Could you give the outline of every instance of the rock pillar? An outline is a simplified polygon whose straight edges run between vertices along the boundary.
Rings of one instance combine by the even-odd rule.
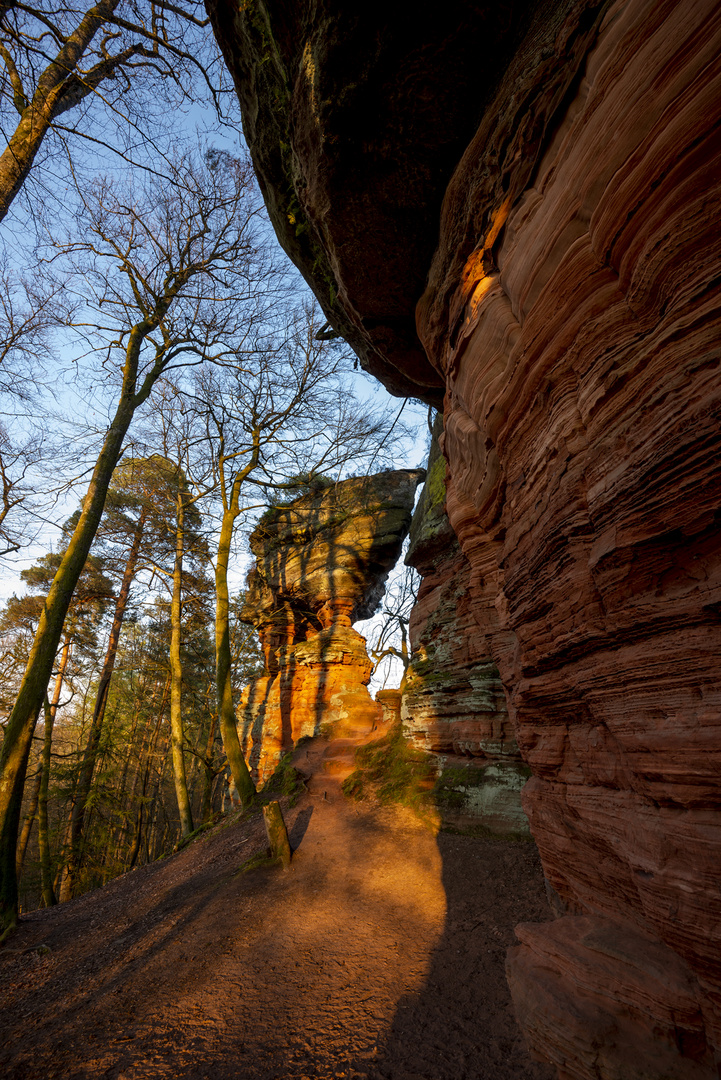
[[[382,597],[385,579],[400,555],[402,543],[409,530],[416,487],[425,475],[423,470],[397,470],[314,488],[289,505],[270,508],[256,527],[249,542],[257,561],[249,576],[243,619],[258,628],[266,663],[266,673],[244,689],[238,713],[239,735],[260,782],[272,773],[281,756],[302,737],[316,735],[332,725],[335,735],[369,732],[382,716],[382,707],[371,699],[367,689],[372,670],[365,641],[350,625],[373,614]]]

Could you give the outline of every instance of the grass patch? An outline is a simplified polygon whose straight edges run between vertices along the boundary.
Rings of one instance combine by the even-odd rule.
[[[303,776],[291,763],[295,751],[292,750],[283,755],[272,775],[265,783],[260,793],[263,802],[280,797],[289,797],[289,807],[295,805],[304,788]]]
[[[420,813],[430,813],[433,807],[432,791],[435,772],[426,754],[411,747],[403,735],[401,724],[396,724],[386,736],[357,750],[355,756],[356,768],[343,783],[342,788],[347,797],[359,800],[374,796],[383,804],[395,803],[409,807]]]

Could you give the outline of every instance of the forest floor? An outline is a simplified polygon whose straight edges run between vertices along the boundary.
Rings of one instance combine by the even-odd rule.
[[[341,793],[339,779],[319,771],[324,744],[315,739],[301,763],[313,776],[295,807],[282,802],[294,852],[291,868],[263,867],[242,874],[238,868],[267,845],[262,818],[231,815],[175,855],[132,872],[67,904],[28,914],[0,952],[0,1075],[9,1080],[157,1080],[161,1078],[271,1080],[306,1077],[364,1080],[551,1080],[556,1071],[530,1060],[515,1020],[504,972],[505,954],[517,922],[549,918],[535,845],[437,832],[407,810],[349,801]]]

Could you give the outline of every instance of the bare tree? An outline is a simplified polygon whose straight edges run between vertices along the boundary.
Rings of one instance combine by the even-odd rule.
[[[72,316],[73,300],[63,285],[68,283],[57,278],[50,269],[31,278],[14,269],[7,258],[0,258],[0,559],[11,557],[36,536],[42,503],[39,472],[45,453],[52,448],[46,411],[39,388],[45,384],[48,368],[53,360],[53,332],[67,323]]]
[[[46,598],[23,680],[6,729],[0,760],[0,927],[11,928],[17,921],[17,883],[15,873],[15,852],[23,787],[32,736],[45,693],[68,607],[100,520],[108,488],[134,414],[147,401],[157,380],[169,370],[210,357],[220,361],[227,353],[227,339],[245,316],[251,321],[260,306],[255,301],[265,286],[267,268],[255,229],[258,205],[248,167],[225,156],[208,154],[202,167],[187,159],[175,167],[172,183],[146,185],[131,204],[107,181],[98,184],[75,234],[84,238],[68,245],[78,262],[86,295],[94,301],[96,319],[86,325],[96,349],[105,338],[101,361],[107,378],[117,386],[110,419],[75,529]]]
[[[92,555],[86,562],[74,592],[63,629],[62,641],[57,658],[56,677],[52,699],[44,698],[45,724],[39,779],[36,778],[37,792],[31,790],[31,803],[35,802],[39,823],[42,889],[45,906],[50,906],[56,902],[52,884],[48,830],[47,805],[52,733],[64,682],[73,677],[73,666],[69,664],[72,654],[76,659],[76,675],[82,670],[82,658],[94,654],[97,643],[97,630],[99,621],[112,598],[112,583],[105,574],[103,563]],[[4,614],[6,623],[14,615],[15,621],[25,621],[30,617],[36,624],[41,616],[44,596],[62,558],[60,554],[50,553],[22,572],[22,578],[31,590],[27,596],[8,605]],[[17,865],[19,871],[22,861],[18,856]]]
[[[217,704],[224,747],[241,803],[246,806],[255,791],[238,739],[232,688],[228,570],[237,519],[254,511],[270,497],[297,486],[298,475],[310,480],[317,476],[339,477],[345,470],[360,471],[370,461],[392,456],[394,443],[388,438],[393,419],[385,411],[358,400],[347,380],[350,359],[340,346],[325,339],[320,332],[323,321],[311,306],[294,313],[281,332],[246,343],[245,353],[219,370],[210,366],[196,376],[193,403],[203,416],[214,479],[213,492],[220,505],[215,563],[216,613],[215,619]],[[405,430],[396,425],[395,438],[403,438]]]
[[[383,604],[380,611],[372,620],[372,628],[368,635],[370,639],[368,651],[374,663],[374,675],[378,673],[384,661],[391,661],[385,676],[386,681],[390,676],[394,660],[401,668],[404,674],[410,665],[410,646],[409,627],[410,617],[417,598],[420,577],[412,566],[405,566],[402,571],[392,573],[386,588]]]
[[[0,158],[0,220],[4,218],[31,171],[40,149],[50,132],[66,141],[76,135],[98,145],[104,141],[99,135],[100,116],[115,122],[110,146],[127,157],[127,147],[144,139],[152,145],[154,132],[149,131],[153,97],[166,107],[173,102],[167,91],[175,91],[176,98],[189,95],[193,74],[200,76],[212,94],[213,88],[207,65],[202,59],[204,43],[212,51],[211,36],[202,33],[207,22],[202,4],[194,0],[100,0],[96,3],[3,3],[0,8],[0,114],[8,143]],[[144,107],[133,112],[132,103],[138,81],[145,90]]]

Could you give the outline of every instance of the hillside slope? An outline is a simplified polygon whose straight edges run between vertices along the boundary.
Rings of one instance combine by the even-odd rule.
[[[290,872],[271,867],[238,874],[239,867],[266,844],[261,818],[229,818],[176,855],[133,872],[99,890],[57,908],[28,914],[0,956],[0,1072],[5,1078],[83,1080],[94,1078],[225,1078],[344,1077],[348,1078],[546,1080],[553,1072],[530,1061],[515,1023],[504,975],[504,957],[517,921],[548,917],[535,847],[434,832],[405,811],[349,802],[341,795],[338,776],[322,771],[323,759],[338,760],[332,744],[317,739],[298,752],[302,769],[313,774],[296,806],[284,808],[295,853]]]

